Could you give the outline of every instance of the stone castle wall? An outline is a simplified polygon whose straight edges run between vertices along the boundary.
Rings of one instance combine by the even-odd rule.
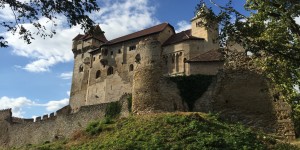
[[[103,118],[105,115],[105,110],[108,104],[108,103],[94,105],[81,107],[76,113],[71,113],[71,107],[67,106],[57,111],[55,116],[53,112],[50,116],[46,115],[42,117],[37,117],[35,123],[33,119],[27,119],[15,118],[11,116],[11,110],[0,111],[0,144],[1,148],[7,148],[18,147],[23,146],[27,144],[38,144],[43,143],[47,141],[54,141],[60,139],[70,138],[75,132],[83,129],[87,126],[89,122]],[[128,106],[126,96],[119,101],[122,105],[122,111],[121,115],[125,116],[128,115]],[[7,118],[4,121],[3,118]]]
[[[215,112],[220,114],[220,116],[233,122],[240,122],[253,128],[261,130],[267,133],[271,133],[286,139],[291,140],[295,139],[295,135],[293,122],[291,119],[291,108],[289,104],[283,101],[279,93],[275,91],[269,80],[254,67],[251,58],[238,54],[231,54],[234,55],[233,59],[228,59],[225,65],[225,69],[219,72],[211,85],[201,98],[198,99],[195,104],[195,111],[208,112]]]
[[[78,54],[74,52],[75,57],[74,62],[74,68],[70,100],[70,104],[72,108],[75,112],[81,107],[79,106],[91,105],[116,101],[123,95],[127,93],[132,93],[133,81],[133,75],[137,67],[137,66],[141,66],[141,62],[146,61],[147,55],[142,54],[138,47],[138,43],[147,39],[156,39],[161,43],[165,42],[168,38],[174,34],[173,29],[168,26],[162,32],[149,35],[114,44],[110,45],[105,45],[101,46],[101,49],[89,49],[89,45],[79,44],[82,49],[86,49],[86,51],[78,51],[77,49]],[[112,74],[107,73],[110,67],[112,70]],[[159,54],[162,49],[156,49]],[[81,66],[83,70],[79,71]],[[149,49],[144,51],[150,51]]]
[[[138,64],[134,73],[133,90],[132,96],[133,100],[132,108],[134,113],[164,112],[167,111],[184,111],[185,109],[179,94],[177,87],[173,83],[173,85],[169,82],[164,82],[163,78],[162,67],[162,52],[161,43],[155,39],[150,39],[142,41],[138,44],[138,50],[143,60]]]

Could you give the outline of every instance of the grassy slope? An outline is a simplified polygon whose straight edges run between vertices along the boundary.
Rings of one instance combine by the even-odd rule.
[[[159,149],[189,149],[194,150],[199,149],[203,150],[207,149],[211,150],[216,149],[220,149],[224,150],[228,149],[233,150],[250,149],[248,150],[259,149],[296,149],[296,148],[286,144],[276,144],[276,140],[270,138],[266,138],[261,134],[254,133],[241,125],[228,124],[217,120],[216,117],[211,115],[198,113],[165,113],[163,114],[154,114],[139,116],[132,116],[128,118],[119,119],[114,121],[108,120],[104,120],[92,123],[88,128],[88,131],[81,131],[74,135],[72,139],[39,145],[25,147],[22,149],[73,149],[75,150],[80,149],[84,150],[89,149]]]

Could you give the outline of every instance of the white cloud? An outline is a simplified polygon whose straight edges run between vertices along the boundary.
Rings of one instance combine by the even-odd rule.
[[[191,23],[186,21],[181,21],[177,23],[178,29],[177,27],[176,33],[180,33],[178,32],[184,31],[190,29],[191,29]]]
[[[69,99],[65,99],[67,98],[57,101],[50,101],[47,103],[42,105],[46,106],[46,110],[50,112],[56,111],[57,110],[63,107],[64,106],[68,105],[69,103]]]
[[[79,27],[74,27],[70,29],[65,29],[64,26],[65,22],[63,17],[59,17],[56,22],[58,26],[56,30],[57,34],[52,38],[43,39],[37,35],[30,45],[26,44],[23,40],[19,39],[18,35],[13,35],[7,31],[4,35],[9,44],[13,49],[13,54],[20,56],[26,57],[32,60],[30,63],[24,66],[20,66],[24,69],[31,72],[42,72],[49,71],[50,67],[58,63],[68,62],[73,60],[73,55],[71,49],[72,42],[71,39],[73,37],[81,31]],[[47,29],[52,29],[52,24],[48,24],[45,22],[49,21],[45,18],[40,18],[40,22],[45,25]],[[36,32],[33,26],[29,24],[23,24],[27,29],[31,29],[32,32]]]
[[[13,21],[14,19],[14,15],[11,9],[8,4],[5,4],[3,8],[0,9],[0,20],[5,21]]]
[[[18,117],[22,117],[22,116],[25,112],[21,109],[25,106],[29,106],[34,104],[34,102],[30,100],[25,97],[14,98],[10,98],[5,96],[0,98],[0,110],[5,109],[12,108],[12,112],[14,116]]]
[[[66,18],[59,15],[56,21],[57,26],[55,27],[57,34],[50,38],[44,39],[36,35],[35,38],[30,45],[26,44],[22,39],[19,39],[19,35],[13,35],[9,32],[1,33],[0,34],[4,34],[5,38],[13,49],[13,54],[24,57],[28,58],[32,61],[30,63],[25,65],[21,64],[16,64],[17,66],[21,66],[21,68],[31,72],[46,72],[51,70],[51,67],[59,63],[69,62],[69,61],[73,60],[73,55],[71,49],[72,43],[72,39],[79,33],[83,32],[79,26],[70,28],[66,27]],[[100,24],[102,30],[106,31],[106,35],[108,39],[114,38],[157,24],[158,22],[153,15],[154,15],[155,8],[150,6],[147,0],[137,0],[133,1],[131,0],[113,1],[101,0],[105,3],[101,7],[100,12],[93,12],[90,16],[94,19],[96,23]],[[45,18],[43,17],[39,19],[40,23],[46,26],[47,29],[52,29],[54,25]],[[26,28],[31,30],[33,32],[37,32],[33,26],[29,24],[23,24]]]
[[[44,104],[39,103],[29,99],[25,97],[11,98],[5,96],[0,98],[0,110],[5,109],[11,108],[13,116],[18,117],[23,117],[24,113],[25,115],[26,113],[24,110],[25,107],[43,107],[49,112],[53,112],[63,107],[64,106],[68,105],[69,101],[70,100],[66,98],[61,100],[51,101],[48,102]]]
[[[95,22],[99,23],[103,31],[106,31],[106,36],[108,39],[112,39],[149,27],[159,23],[159,22],[154,16],[155,8],[149,5],[148,0],[134,0],[136,1],[128,0],[124,0],[122,1],[105,1],[104,5],[102,5],[99,13],[95,13],[91,16],[94,18]]]
[[[296,17],[295,19],[296,23],[300,25],[300,17]]]
[[[64,72],[66,73],[61,73],[59,77],[62,79],[68,80],[72,78],[73,72]]]
[[[67,95],[70,96],[70,91],[67,91]]]

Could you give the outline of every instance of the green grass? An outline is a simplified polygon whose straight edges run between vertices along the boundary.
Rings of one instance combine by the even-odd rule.
[[[255,133],[241,125],[237,124],[229,124],[219,121],[217,117],[209,114],[193,113],[165,113],[161,114],[152,114],[140,116],[133,116],[126,118],[114,120],[104,120],[93,123],[90,124],[80,137],[73,138],[65,142],[58,141],[57,142],[25,147],[25,149],[49,149],[68,149],[75,150],[98,149],[114,149],[118,150],[149,149],[156,149],[167,150],[171,149],[204,150],[255,150],[276,149],[280,150],[287,149],[292,150],[297,148],[287,144],[278,144],[275,140],[264,135]],[[90,135],[90,131],[94,129],[98,131]]]

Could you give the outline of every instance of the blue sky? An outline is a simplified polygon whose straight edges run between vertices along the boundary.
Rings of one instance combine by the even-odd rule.
[[[71,41],[78,33],[82,33],[79,27],[74,27],[70,28],[66,27],[66,22],[64,16],[58,16],[57,22],[58,26],[56,30],[58,34],[51,39],[42,39],[38,37],[32,44],[28,45],[18,38],[18,35],[13,35],[5,32],[0,28],[0,34],[5,36],[9,43],[9,48],[1,48],[0,62],[0,109],[13,108],[13,115],[19,117],[30,117],[48,114],[68,104],[69,94],[71,83],[71,78],[73,67],[73,55],[71,51]],[[164,22],[168,22],[174,26],[177,31],[185,30],[190,28],[190,20],[194,15],[195,8],[199,0],[105,0],[99,0],[101,10],[90,15],[101,27],[106,32],[105,34],[108,39],[112,39],[136,31]],[[9,9],[5,8],[0,11],[0,20],[11,21],[13,17]],[[242,11],[244,0],[234,0],[234,6]],[[40,18],[40,22],[50,28],[52,26],[45,23],[48,21],[44,18]],[[216,2],[224,3],[224,0],[216,0]],[[31,25],[25,24],[31,30]]]

